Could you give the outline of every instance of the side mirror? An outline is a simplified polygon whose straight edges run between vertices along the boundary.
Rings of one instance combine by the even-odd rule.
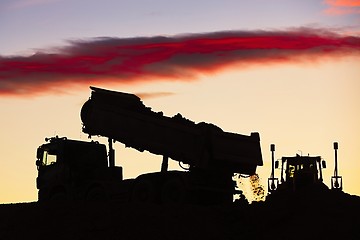
[[[42,159],[43,157],[43,151],[40,147],[39,149],[38,147],[36,157],[38,159]]]
[[[275,161],[275,168],[278,169],[279,167],[279,161],[277,161],[279,160]]]
[[[42,161],[38,160],[36,162],[36,166],[38,167],[42,166]]]
[[[322,162],[322,168],[326,169],[324,168],[326,168],[326,163],[324,159]]]

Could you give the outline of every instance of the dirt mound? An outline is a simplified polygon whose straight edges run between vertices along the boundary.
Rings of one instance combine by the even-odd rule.
[[[319,195],[295,195],[273,201],[254,203],[249,205],[235,204],[228,206],[157,205],[108,202],[36,203],[0,204],[0,240],[13,239],[82,239],[86,240],[99,239],[218,239],[276,239],[360,239],[360,197],[338,192],[330,192]]]
[[[232,228],[232,239],[239,239],[240,235],[254,239],[302,239],[360,239],[360,197],[351,195],[341,192],[336,192],[329,190],[324,192],[301,192],[271,199],[261,203],[252,204],[246,209],[242,208],[233,213]],[[248,227],[244,232],[244,226]]]

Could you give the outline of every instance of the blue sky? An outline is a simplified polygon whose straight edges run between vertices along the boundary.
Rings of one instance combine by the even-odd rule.
[[[301,1],[287,0],[247,0],[243,1],[229,0],[222,1],[208,0],[183,1],[139,0],[135,1],[125,0],[121,1],[107,0],[101,2],[93,0],[3,0],[0,4],[0,54],[5,55],[14,54],[36,48],[43,48],[59,45],[70,39],[87,38],[102,36],[131,37],[137,36],[170,35],[182,33],[210,32],[214,31],[283,28],[287,27],[316,26],[335,28],[348,28],[359,27],[359,19],[356,14],[335,16],[325,14],[326,4],[322,1],[305,0]]]

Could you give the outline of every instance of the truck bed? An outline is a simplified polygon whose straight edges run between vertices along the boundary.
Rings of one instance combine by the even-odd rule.
[[[195,123],[183,117],[179,114],[172,117],[165,116],[160,112],[154,112],[143,104],[139,97],[132,94],[117,92],[91,87],[92,91],[91,97],[83,106],[81,112],[81,118],[83,122],[83,132],[93,135],[98,135],[107,137],[123,143],[127,146],[142,151],[146,150],[154,154],[163,155],[175,160],[201,168],[206,168],[210,166],[218,166],[227,167],[233,170],[233,172],[251,174],[255,173],[256,167],[262,165],[262,159],[259,134],[254,132],[249,136],[229,132],[225,132],[215,125],[203,122],[199,123]]]

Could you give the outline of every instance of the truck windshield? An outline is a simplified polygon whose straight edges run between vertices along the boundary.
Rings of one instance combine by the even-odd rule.
[[[52,164],[56,163],[57,157],[56,155],[51,154],[47,153],[49,152],[45,150],[43,154],[43,158],[42,161],[44,166],[52,165]]]

